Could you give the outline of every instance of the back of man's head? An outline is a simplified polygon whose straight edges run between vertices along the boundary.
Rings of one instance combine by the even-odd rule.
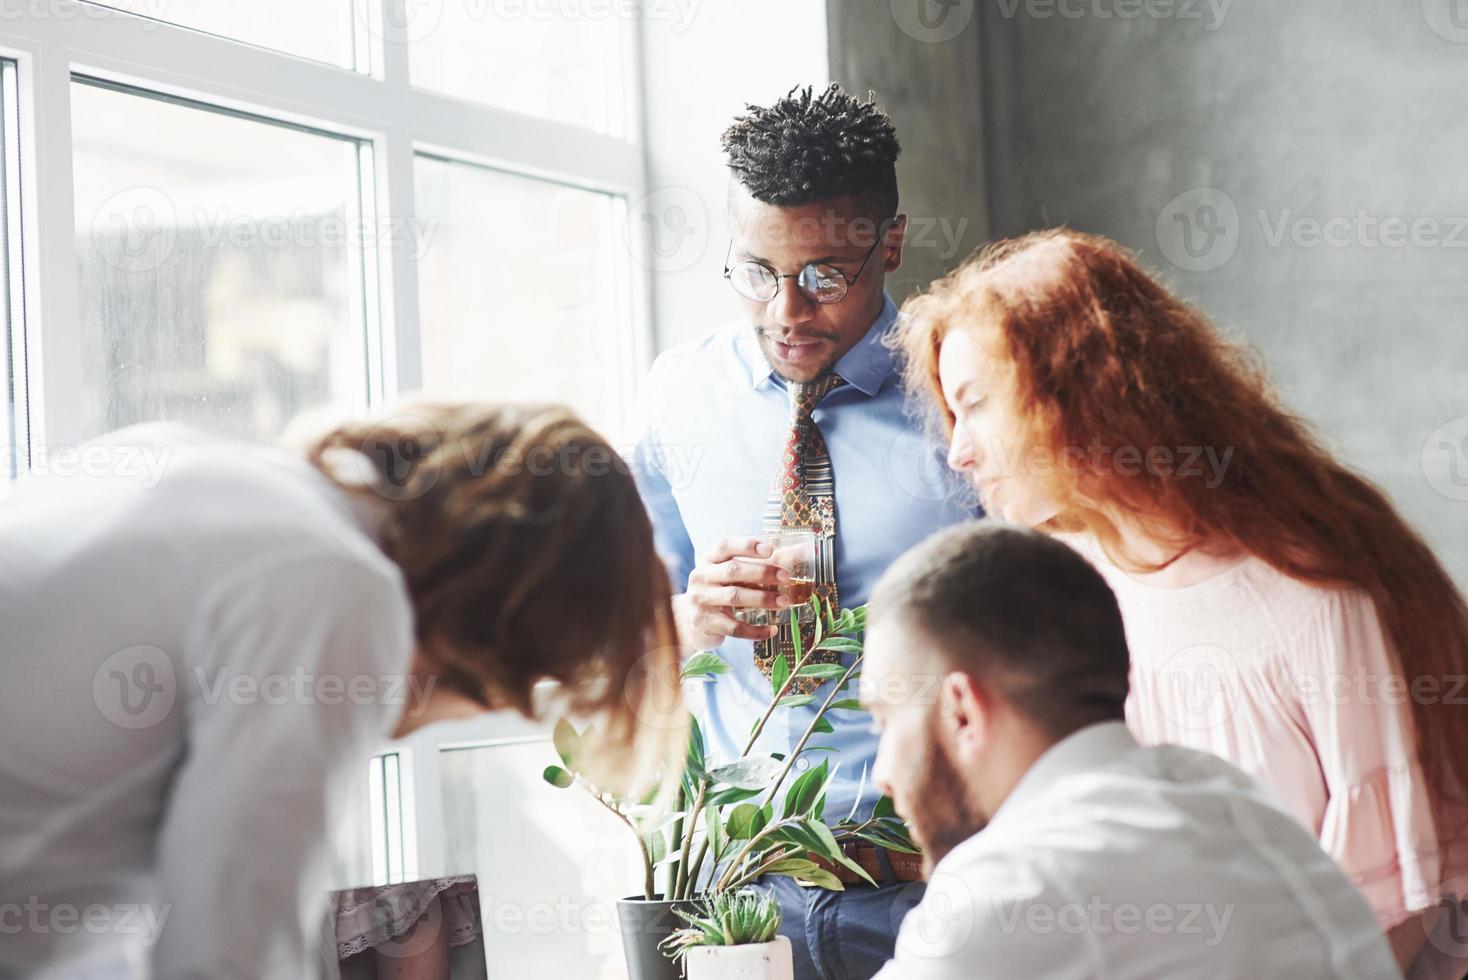
[[[1071,547],[1042,533],[976,520],[940,531],[903,555],[882,577],[871,598],[870,622],[921,630],[945,668],[969,674],[1004,698],[1014,710],[1055,741],[1093,723],[1123,719],[1128,686],[1129,655],[1117,600],[1099,573]]]

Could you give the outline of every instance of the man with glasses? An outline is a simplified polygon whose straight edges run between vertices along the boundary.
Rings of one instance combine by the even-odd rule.
[[[872,101],[861,102],[834,85],[821,94],[797,90],[768,107],[751,107],[723,135],[731,177],[727,205],[731,236],[725,277],[741,299],[748,320],[662,354],[651,370],[633,465],[674,581],[680,632],[686,647],[718,651],[731,671],[704,686],[700,713],[712,755],[722,762],[738,756],[770,698],[773,663],[791,650],[790,627],[761,625],[766,611],[786,607],[768,538],[793,531],[815,532],[814,592],[835,607],[860,606],[889,562],[934,531],[976,514],[977,508],[943,465],[943,448],[926,440],[907,412],[900,368],[883,339],[898,313],[883,284],[900,265],[907,217],[899,213],[895,163],[900,149],[890,119]],[[854,856],[881,884],[876,888],[850,875],[844,892],[802,888],[783,876],[763,880],[785,909],[782,931],[794,944],[797,980],[866,980],[890,957],[901,916],[921,897],[920,861],[868,847]],[[876,799],[869,773],[877,747],[868,715],[844,709],[829,715],[834,730],[817,738],[837,767],[823,808],[828,819],[868,815]],[[757,750],[789,754],[809,725],[815,707],[779,711],[761,734]],[[799,682],[823,702],[829,689]]]

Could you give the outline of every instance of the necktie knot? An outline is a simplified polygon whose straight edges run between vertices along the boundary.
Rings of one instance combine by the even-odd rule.
[[[792,414],[798,421],[808,421],[815,409],[827,394],[844,383],[844,379],[833,372],[829,372],[810,382],[792,382],[789,386]]]

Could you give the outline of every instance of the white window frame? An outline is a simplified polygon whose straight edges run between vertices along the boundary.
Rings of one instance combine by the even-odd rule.
[[[407,0],[338,0],[357,5],[379,2],[370,50],[357,50],[372,68],[364,72],[311,61],[77,0],[43,0],[43,16],[0,21],[0,57],[15,62],[19,111],[7,128],[18,128],[21,177],[11,176],[11,262],[20,295],[12,295],[18,346],[27,352],[25,395],[16,406],[28,437],[19,450],[20,466],[53,448],[71,447],[82,441],[80,327],[73,191],[71,93],[74,76],[83,76],[360,141],[371,150],[364,217],[415,218],[414,159],[420,153],[612,195],[622,222],[647,192],[647,162],[642,140],[642,33],[638,20],[622,21],[625,105],[618,137],[412,88],[405,40]],[[438,749],[466,742],[489,744],[548,738],[548,725],[516,717],[489,716],[448,732],[436,727],[381,751],[398,754],[402,853],[392,852],[381,817],[394,802],[377,798],[373,806],[374,873],[382,879],[401,880],[447,871],[442,839]],[[422,380],[418,280],[412,248],[370,249],[364,260],[369,404],[421,387]],[[631,312],[618,326],[620,361],[612,368],[621,413],[613,428],[620,433],[653,350],[651,271],[634,261],[629,250],[618,254],[619,309]]]
[[[40,16],[0,21],[0,55],[17,65],[21,178],[18,213],[25,234],[11,258],[21,257],[24,322],[19,324],[28,356],[27,445],[22,448],[21,463],[50,447],[72,447],[84,437],[78,397],[82,376],[74,213],[70,98],[73,76],[84,76],[354,139],[371,147],[371,198],[363,208],[393,221],[414,218],[414,156],[421,152],[637,201],[646,194],[646,162],[641,140],[641,33],[635,20],[624,21],[625,139],[413,88],[409,82],[406,5],[411,0],[380,0],[365,72],[335,67],[77,0],[43,0]],[[382,248],[367,260],[369,404],[421,387],[422,378],[417,270],[411,248]],[[623,421],[652,352],[650,272],[626,260],[618,280],[631,283],[626,299],[631,321],[618,325],[625,356],[613,371]],[[338,0],[362,8],[367,0]]]

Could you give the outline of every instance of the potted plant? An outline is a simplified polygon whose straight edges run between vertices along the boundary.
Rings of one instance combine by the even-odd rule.
[[[681,958],[686,968],[687,980],[793,980],[793,961],[790,940],[778,934],[781,918],[780,907],[773,897],[750,892],[724,891],[703,902],[697,912],[678,911],[679,916],[689,924],[664,940],[663,947],[676,959]]]
[[[738,892],[764,875],[786,875],[807,886],[841,890],[844,886],[831,868],[840,866],[871,882],[865,871],[845,854],[844,847],[859,840],[894,850],[917,853],[907,829],[887,797],[880,798],[868,817],[857,817],[866,771],[851,812],[833,825],[825,821],[826,790],[837,769],[825,755],[831,748],[811,744],[814,737],[832,731],[829,712],[865,710],[848,692],[859,676],[866,607],[836,613],[813,598],[813,633],[808,650],[796,616],[793,662],[778,656],[772,668],[770,702],[750,734],[739,757],[728,760],[711,759],[699,725],[692,723],[683,771],[662,773],[660,784],[638,799],[604,791],[577,770],[576,759],[589,734],[563,720],[555,727],[554,744],[561,763],[545,768],[544,779],[558,788],[580,787],[621,820],[638,841],[643,869],[643,893],[617,903],[630,980],[677,980],[677,966],[660,946],[678,929],[678,913],[696,914],[699,902]],[[816,705],[811,720],[788,756],[756,753],[757,739],[776,712]],[[716,653],[705,651],[691,656],[682,669],[683,679],[710,678],[714,683],[731,669]],[[800,757],[822,753],[822,761],[794,778],[781,799],[780,793]],[[808,678],[830,683],[824,696],[795,692],[796,681]],[[672,810],[660,813],[652,804],[671,781]],[[841,663],[816,662],[815,651],[835,652]]]

